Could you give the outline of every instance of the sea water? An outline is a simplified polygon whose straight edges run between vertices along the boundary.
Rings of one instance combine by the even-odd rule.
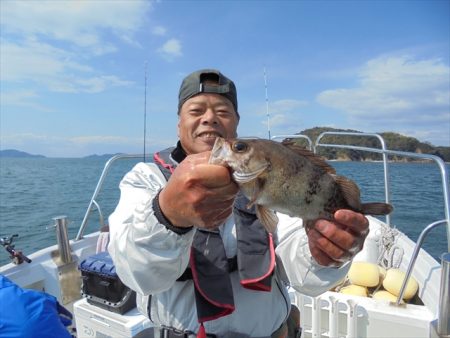
[[[69,238],[75,238],[106,161],[101,158],[66,159],[46,158],[0,158],[0,237],[18,234],[13,244],[26,255],[43,248],[56,243],[56,237],[52,219],[60,215],[66,215],[69,220]],[[389,163],[391,187],[391,201],[395,208],[390,222],[415,241],[424,227],[433,222],[445,218],[440,171],[435,163]],[[379,162],[329,162],[336,168],[337,172],[354,180],[360,186],[362,202],[381,201],[385,199],[383,165]],[[139,160],[123,160],[116,162],[111,169],[102,189],[96,200],[100,205],[106,222],[109,214],[114,210],[120,195],[118,184],[123,177]],[[427,237],[423,246],[437,261],[442,252],[447,252],[447,237],[445,229],[441,226],[431,232]],[[93,211],[85,233],[98,230],[101,226],[97,211]],[[9,261],[7,252],[0,247],[0,266]]]

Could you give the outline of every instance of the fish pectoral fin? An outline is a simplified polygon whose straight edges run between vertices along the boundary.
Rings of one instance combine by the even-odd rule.
[[[264,172],[265,172],[269,165],[267,164],[256,170],[252,172],[247,173],[237,172],[238,171],[233,172],[233,177],[236,182],[236,183],[241,184],[247,183],[255,179],[259,176]]]
[[[265,207],[260,205],[256,205],[256,214],[258,218],[261,222],[268,233],[272,233],[275,232],[278,222],[279,221],[277,216],[274,211],[271,210]]]
[[[356,183],[351,180],[347,178],[342,176],[332,175],[335,181],[338,185],[343,195],[349,206],[356,210],[361,210],[360,191]]]
[[[248,191],[251,191],[249,198],[249,202],[246,207],[249,209],[255,204],[261,192],[262,192],[261,187],[261,181],[257,179],[255,179],[245,184],[245,187],[246,185]]]

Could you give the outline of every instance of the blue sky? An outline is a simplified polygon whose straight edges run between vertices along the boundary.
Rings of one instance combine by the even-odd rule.
[[[155,1],[39,1],[2,0],[0,4],[0,75],[1,85],[0,108],[0,149],[15,149],[53,157],[70,157],[119,152],[143,152],[145,70],[147,66],[147,150],[152,151],[174,144],[177,139],[177,97],[180,82],[185,75],[200,68],[217,68],[235,81],[238,91],[241,122],[238,131],[241,136],[267,137],[264,71],[266,67],[271,131],[272,135],[298,132],[316,126],[326,126],[371,132],[394,131],[437,145],[450,146],[450,1],[368,1]]]

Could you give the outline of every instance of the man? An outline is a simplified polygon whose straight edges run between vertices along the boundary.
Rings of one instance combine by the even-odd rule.
[[[280,214],[277,234],[267,234],[252,210],[245,208],[247,203],[232,180],[228,168],[207,164],[216,137],[236,138],[239,118],[235,84],[217,70],[201,70],[188,75],[181,84],[178,109],[178,142],[176,147],[155,154],[155,163],[139,163],[121,181],[121,198],[116,210],[110,217],[111,237],[109,249],[119,275],[124,283],[137,292],[139,310],[150,318],[163,337],[229,337],[281,337],[290,309],[290,301],[286,288],[288,284],[300,292],[315,296],[334,286],[347,273],[349,260],[361,249],[368,230],[368,221],[363,215],[346,210],[340,210],[335,213],[335,222],[319,220],[306,235],[301,220]]]

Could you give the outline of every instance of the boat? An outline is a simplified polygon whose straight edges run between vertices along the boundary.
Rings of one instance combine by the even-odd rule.
[[[381,154],[383,161],[385,200],[390,203],[389,156],[395,156],[434,162],[442,180],[442,196],[445,218],[423,225],[423,229],[416,243],[393,226],[389,216],[384,220],[368,216],[370,232],[363,249],[355,258],[353,265],[358,263],[377,266],[377,271],[401,271],[401,278],[396,280],[396,291],[391,291],[391,300],[374,297],[375,292],[387,287],[380,281],[377,286],[366,286],[368,297],[342,292],[352,280],[348,278],[342,281],[339,286],[316,297],[311,297],[290,289],[291,301],[300,309],[302,337],[344,337],[351,338],[378,337],[448,337],[450,333],[450,211],[448,174],[446,164],[438,156],[397,151],[387,149],[383,139],[379,134],[366,133],[324,132],[313,142],[305,135],[276,135],[270,139],[300,138],[306,140],[310,149],[316,152],[322,147],[344,148]],[[13,238],[3,238],[1,243],[16,260],[0,267],[0,273],[21,287],[45,292],[56,297],[58,301],[74,314],[74,323],[70,330],[75,337],[153,337],[151,322],[133,307],[122,314],[114,309],[114,301],[103,298],[103,304],[96,303],[83,287],[87,278],[80,270],[80,265],[104,250],[102,243],[107,233],[100,231],[85,234],[87,222],[97,212],[100,224],[104,224],[102,210],[96,199],[111,168],[120,160],[142,158],[142,154],[123,154],[114,156],[107,161],[95,188],[75,238],[69,240],[67,233],[67,217],[59,216],[54,218],[57,240],[55,244],[25,257],[11,245]],[[427,235],[437,227],[446,227],[448,253],[443,251],[440,263],[421,247]],[[380,141],[380,148],[368,148],[359,146],[321,142],[327,135],[344,136],[375,137]],[[412,281],[416,282],[418,287],[412,298],[405,296]]]

